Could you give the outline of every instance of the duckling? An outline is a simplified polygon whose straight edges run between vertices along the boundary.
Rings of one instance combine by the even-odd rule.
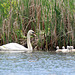
[[[75,50],[73,46],[67,46],[67,49],[71,52],[75,52]]]
[[[56,52],[62,52],[62,50],[61,48],[60,50],[58,45],[56,48],[57,49]]]
[[[72,52],[72,50],[70,46],[67,46],[67,48],[68,52]]]
[[[65,49],[64,45],[62,48],[62,52],[64,53],[68,53],[70,51],[67,49]]]
[[[70,50],[70,46],[67,46],[67,49]]]
[[[75,52],[75,50],[73,46],[69,46],[71,47],[71,51],[74,52]]]

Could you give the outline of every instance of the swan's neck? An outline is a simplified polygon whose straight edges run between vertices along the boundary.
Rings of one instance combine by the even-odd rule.
[[[31,35],[27,34],[27,42],[28,50],[33,50],[30,40],[30,36]]]

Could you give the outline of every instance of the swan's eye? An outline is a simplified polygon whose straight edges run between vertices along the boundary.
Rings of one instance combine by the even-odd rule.
[[[31,33],[34,34],[34,32]]]

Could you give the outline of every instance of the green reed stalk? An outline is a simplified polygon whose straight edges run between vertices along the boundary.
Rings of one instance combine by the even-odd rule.
[[[61,48],[64,44],[64,46],[70,45],[74,45],[75,47],[75,39],[74,41],[75,35],[75,20],[74,22],[75,18],[75,10],[74,12],[75,6],[74,8],[75,4],[75,1],[73,0],[15,0],[17,1],[13,0],[11,0],[9,3],[9,0],[6,1],[4,0],[4,2],[2,1],[0,1],[1,5],[0,3],[1,10],[0,8],[0,27],[2,27],[3,25],[2,21],[3,22],[6,18],[7,22],[4,26],[6,26],[5,27],[3,31],[2,30],[3,35],[2,33],[2,39],[4,39],[4,43],[3,41],[4,44],[5,40],[9,40],[6,42],[12,42],[12,40],[17,41],[15,42],[19,42],[19,40],[21,37],[21,33],[26,34],[29,29],[32,29],[38,32],[39,31],[44,31],[44,32],[46,36],[43,38],[41,38],[47,42],[43,43],[46,44],[46,49],[50,49],[52,47],[56,47],[56,45],[59,45]],[[10,11],[12,11],[10,15],[9,14]],[[41,36],[39,32],[38,35],[39,36]],[[47,39],[44,39],[45,38]]]

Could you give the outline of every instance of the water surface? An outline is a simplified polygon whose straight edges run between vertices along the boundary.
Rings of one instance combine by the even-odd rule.
[[[65,54],[61,53],[49,52],[34,52],[29,54],[23,53],[0,53],[0,75],[75,75],[75,53],[69,53]]]

